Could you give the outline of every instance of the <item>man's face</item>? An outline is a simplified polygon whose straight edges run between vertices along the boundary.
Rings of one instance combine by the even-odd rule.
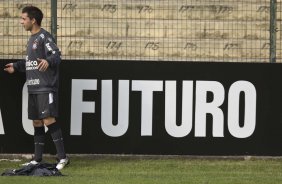
[[[34,21],[35,23],[34,19],[31,20],[28,16],[28,14],[26,13],[22,13],[21,17],[20,22],[23,26],[26,31],[31,31],[33,26]]]

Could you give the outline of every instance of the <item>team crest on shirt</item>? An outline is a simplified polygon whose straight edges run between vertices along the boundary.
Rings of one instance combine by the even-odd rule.
[[[38,41],[36,39],[33,43],[32,48],[33,50],[37,49],[38,45]]]

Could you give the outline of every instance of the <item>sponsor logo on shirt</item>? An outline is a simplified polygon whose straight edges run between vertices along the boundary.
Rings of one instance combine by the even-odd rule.
[[[26,60],[26,70],[37,70],[38,68],[38,63],[39,65],[38,61],[34,60],[36,61],[29,60],[27,55]]]
[[[31,79],[26,81],[27,85],[39,85],[40,84],[40,80],[38,79]]]
[[[44,34],[42,34],[44,33],[40,34],[40,36],[43,40],[45,38]]]
[[[49,51],[53,51],[49,43],[45,44],[48,50]]]

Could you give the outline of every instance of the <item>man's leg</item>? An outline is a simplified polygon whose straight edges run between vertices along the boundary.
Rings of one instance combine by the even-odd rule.
[[[38,117],[37,103],[38,103],[37,99],[37,95],[33,94],[29,94],[28,99],[28,118],[32,120],[33,120],[34,134],[34,156],[33,160],[27,163],[26,163],[22,165],[38,164],[38,162],[41,162],[43,154],[45,141],[45,130],[43,122],[39,116]]]
[[[43,119],[44,124],[48,127],[50,133],[56,148],[57,152],[57,154],[59,161],[56,167],[59,170],[63,169],[64,167],[70,163],[69,159],[66,155],[65,153],[64,146],[63,138],[61,129],[59,125],[54,117],[49,117]]]
[[[55,118],[53,117],[47,117],[49,118],[44,118],[43,121],[44,123],[48,128],[54,143],[57,151],[57,155],[60,160],[66,158],[66,154],[65,154],[63,138],[61,129],[59,124],[57,123]]]
[[[34,160],[37,162],[41,162],[42,160],[42,156],[44,151],[45,137],[45,128],[43,122],[40,120],[33,120],[34,132]]]

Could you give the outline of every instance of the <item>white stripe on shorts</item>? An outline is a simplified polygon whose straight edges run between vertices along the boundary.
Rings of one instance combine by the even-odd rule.
[[[49,104],[52,104],[53,102],[53,93],[49,93]]]

